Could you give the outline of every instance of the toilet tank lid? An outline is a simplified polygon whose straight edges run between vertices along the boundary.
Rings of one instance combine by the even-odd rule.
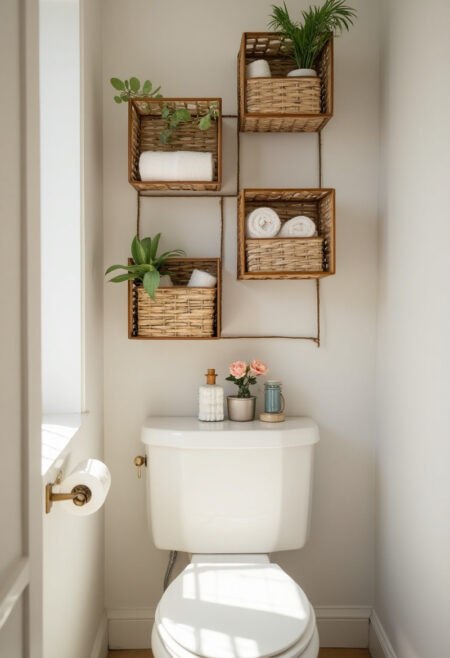
[[[226,421],[212,422],[204,422],[192,417],[148,417],[142,428],[141,439],[144,444],[155,447],[168,447],[188,449],[236,449],[290,447],[311,445],[319,442],[319,432],[317,424],[311,419],[306,417],[288,417],[283,423],[267,423],[259,421],[245,422]]]

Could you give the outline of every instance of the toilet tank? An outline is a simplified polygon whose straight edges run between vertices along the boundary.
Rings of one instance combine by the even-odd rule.
[[[286,419],[283,423],[271,424],[258,421],[243,423],[228,421],[206,423],[193,418],[163,417],[147,419],[142,431],[142,440],[146,448],[148,468],[147,481],[147,509],[154,542],[158,548],[196,553],[263,553],[300,548],[306,543],[309,528],[314,447],[319,439],[318,426],[310,419],[302,417]]]

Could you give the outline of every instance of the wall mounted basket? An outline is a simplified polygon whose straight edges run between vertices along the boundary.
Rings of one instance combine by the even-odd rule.
[[[322,129],[331,117],[333,112],[333,39],[329,40],[318,57],[315,66],[318,73],[318,77],[293,78],[285,75],[296,66],[289,55],[291,41],[278,33],[267,33],[249,32],[243,34],[238,60],[239,128],[245,132],[316,132]],[[264,59],[268,61],[272,74],[271,78],[246,78],[246,65],[258,59]]]
[[[175,99],[171,98],[157,99],[133,99],[128,102],[129,112],[128,126],[129,140],[128,154],[129,168],[129,182],[138,192],[155,191],[216,191],[221,189],[222,167],[222,111],[220,98],[192,99]],[[209,152],[213,153],[214,171],[212,181],[141,181],[139,171],[139,157],[143,151],[188,151]],[[211,126],[206,130],[200,130],[196,121],[182,123],[174,130],[171,142],[167,144],[162,143],[160,137],[161,132],[167,128],[167,122],[162,116],[165,105],[172,110],[182,108],[188,109],[193,117],[198,119],[207,114],[209,107],[214,103],[218,109],[219,115],[217,119],[212,121]]]
[[[319,189],[246,189],[241,191],[238,201],[238,279],[294,279],[319,278],[335,274],[335,189],[317,188]],[[270,238],[250,239],[246,237],[246,217],[253,210],[262,206],[271,208],[276,211],[283,223],[298,215],[306,215],[315,222],[318,237],[304,238]]]
[[[168,288],[160,288],[156,291],[155,300],[151,299],[141,285],[133,281],[128,282],[128,338],[133,339],[211,339],[220,337],[221,317],[221,273],[220,258],[176,258],[168,260],[163,273],[169,274],[175,286]],[[209,272],[217,278],[216,288],[186,287],[194,268]]]

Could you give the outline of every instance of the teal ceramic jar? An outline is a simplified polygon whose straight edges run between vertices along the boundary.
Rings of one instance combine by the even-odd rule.
[[[265,413],[282,413],[284,410],[284,400],[281,389],[281,381],[275,380],[269,380],[265,382],[264,401],[264,407]]]

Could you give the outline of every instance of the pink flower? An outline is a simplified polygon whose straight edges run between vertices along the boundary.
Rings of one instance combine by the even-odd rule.
[[[229,367],[230,372],[232,376],[233,376],[237,379],[243,378],[245,374],[247,369],[247,363],[246,363],[242,361],[236,361],[232,363],[231,363]]]
[[[262,362],[258,360],[254,359],[250,364],[250,371],[252,375],[257,376],[264,375],[268,373],[268,369],[266,365]]]

